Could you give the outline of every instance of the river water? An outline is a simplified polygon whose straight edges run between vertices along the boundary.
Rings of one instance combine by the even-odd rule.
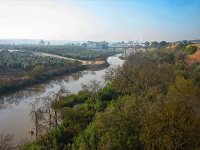
[[[43,97],[47,95],[49,91],[58,91],[62,85],[63,86],[66,87],[69,91],[76,94],[77,93],[81,90],[81,83],[86,84],[91,80],[95,80],[99,81],[103,84],[106,84],[104,83],[104,79],[103,77],[105,74],[106,69],[102,69],[104,70],[92,71],[88,70],[79,72],[77,73],[73,73],[69,75],[56,78],[53,79],[44,83],[32,86],[16,92],[0,97],[0,133],[7,134],[13,134],[17,142],[22,141],[27,139],[29,140],[35,138],[29,134],[29,131],[33,129],[33,122],[31,122],[31,117],[29,116],[30,112],[30,106],[27,104],[34,100],[38,97]],[[110,65],[110,67],[117,65],[122,65],[124,61],[120,59],[119,58],[120,55],[116,55],[114,56],[108,57],[107,61]]]

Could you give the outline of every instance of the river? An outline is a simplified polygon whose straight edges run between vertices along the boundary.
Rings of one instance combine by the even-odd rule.
[[[93,71],[87,70],[60,77],[56,78],[53,78],[53,79],[46,82],[29,87],[10,94],[6,95],[0,97],[0,133],[7,134],[13,134],[17,142],[26,140],[27,139],[29,140],[35,138],[29,134],[29,131],[33,129],[33,124],[31,121],[31,117],[29,116],[30,110],[30,108],[28,104],[29,103],[38,97],[42,97],[46,96],[48,92],[53,91],[58,91],[62,85],[63,86],[66,87],[69,91],[76,94],[77,93],[81,90],[81,83],[86,84],[91,80],[95,80],[100,81],[103,85],[104,83],[105,85],[103,76],[104,76],[106,69],[102,69],[104,70]],[[114,56],[108,57],[108,59],[107,60],[111,67],[115,65],[122,65],[124,61],[120,59],[119,58],[120,55],[116,55]]]

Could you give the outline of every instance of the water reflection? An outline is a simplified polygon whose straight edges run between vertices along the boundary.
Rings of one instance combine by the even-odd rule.
[[[0,96],[0,110],[2,109],[11,108],[12,106],[12,104],[19,105],[20,101],[26,101],[32,99],[37,96],[44,96],[50,91],[54,91],[60,88],[60,86],[63,86],[67,88],[70,86],[72,87],[72,92],[76,92],[76,90],[73,90],[73,86],[76,86],[76,84],[72,86],[72,82],[74,84],[75,81],[79,81],[78,84],[81,84],[82,82],[92,80],[91,76],[92,77],[97,77],[97,80],[103,80],[101,74],[104,75],[105,69],[103,71],[99,70],[93,71],[90,70],[82,71],[65,76],[52,79],[51,81],[48,81],[44,83],[27,88],[23,90],[18,91],[11,94],[3,95],[5,96]],[[108,61],[110,64],[110,66],[119,65],[120,65],[124,62],[117,57],[110,57],[109,56]]]
[[[73,73],[71,76],[74,81],[80,80],[78,79],[82,77],[83,77],[83,72],[81,71],[82,72]]]
[[[3,98],[3,95],[0,99],[0,109],[2,109],[11,108],[12,106],[12,104],[19,105],[20,101],[22,101],[34,95],[38,95],[44,92],[45,92],[45,88],[41,87],[39,88],[27,88],[29,89],[19,91],[9,95],[4,96]]]

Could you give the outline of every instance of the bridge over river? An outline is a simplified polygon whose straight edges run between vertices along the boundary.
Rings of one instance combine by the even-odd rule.
[[[126,54],[127,50],[131,51],[135,53],[137,51],[144,51],[149,49],[149,47],[148,46],[136,45],[132,46],[126,45],[128,46],[110,46],[109,49],[115,50],[119,49],[123,49]]]

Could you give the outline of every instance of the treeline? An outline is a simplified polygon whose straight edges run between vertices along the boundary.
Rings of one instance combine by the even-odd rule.
[[[39,65],[44,65],[46,69],[48,67],[55,68],[60,67],[68,65],[69,67],[72,63],[72,61],[63,59],[61,59],[53,57],[43,57],[32,54],[34,53],[26,52],[21,52],[17,51],[15,52],[11,52],[4,50],[6,51],[0,51],[0,69],[13,69],[26,71],[31,70],[35,67]]]
[[[124,41],[112,43],[112,46],[119,46],[132,45],[136,45],[134,46],[138,45],[142,45],[148,48],[163,48],[169,46],[181,44],[185,46],[192,44],[195,44],[191,41],[184,40],[184,41],[171,42],[163,41],[157,42],[159,41],[153,41],[151,42],[147,41],[143,43],[134,42],[132,41],[124,42]]]
[[[82,45],[83,47],[87,47],[90,48],[88,47],[93,48],[104,49],[108,49],[109,47],[109,43],[105,41],[99,41],[101,42],[93,41],[87,41],[87,43],[83,43]]]
[[[0,94],[10,91],[42,81],[48,79],[53,76],[59,75],[73,71],[85,69],[86,66],[81,66],[81,64],[77,59],[90,60],[106,60],[107,56],[112,55],[119,53],[120,52],[109,50],[90,50],[86,49],[81,46],[65,45],[61,46],[27,45],[0,45]],[[70,61],[72,60],[68,60],[52,57],[43,57],[35,55],[33,52],[43,52],[73,58],[77,58],[76,60]],[[20,50],[11,52],[7,50]]]
[[[159,49],[152,51],[148,51],[144,53],[138,53],[130,55],[122,67],[116,67],[107,71],[105,78],[108,82],[107,86],[103,88],[97,81],[92,81],[86,85],[82,86],[83,90],[77,95],[73,95],[66,97],[60,97],[58,108],[62,119],[62,123],[58,128],[54,128],[52,131],[42,135],[33,142],[25,145],[22,149],[27,150],[35,149],[40,150],[55,149],[53,150],[75,149],[88,150],[99,149],[108,150],[115,149],[119,150],[130,149],[186,149],[191,150],[200,148],[200,121],[199,117],[200,109],[200,65],[198,61],[192,65],[187,65],[187,57],[189,57],[186,48],[177,48],[175,50]]]
[[[108,56],[113,55],[118,53],[117,51],[104,49],[96,49],[86,48],[81,46],[69,45],[0,45],[0,49],[5,50],[11,49],[12,50],[21,50],[38,52],[42,52],[46,53],[55,54],[61,56],[78,59],[83,60],[93,60],[98,58],[104,55]]]
[[[37,56],[32,53],[22,52],[17,52],[1,51],[0,54],[0,94],[12,91],[20,88],[26,86],[48,79],[53,76],[59,75],[77,70],[84,69],[80,67],[82,63],[77,60],[72,60],[74,61],[62,59],[50,57],[45,57]]]

